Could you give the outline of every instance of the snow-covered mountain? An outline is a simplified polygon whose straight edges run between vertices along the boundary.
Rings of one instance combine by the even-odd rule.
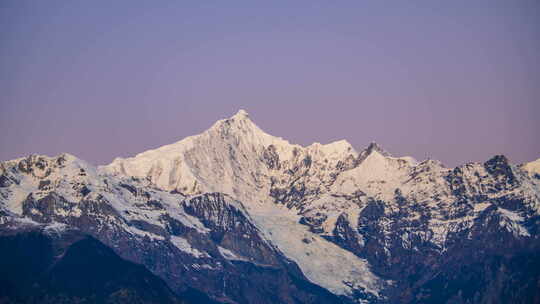
[[[530,270],[539,263],[540,161],[514,166],[503,156],[496,156],[484,163],[471,163],[448,169],[435,160],[417,161],[409,157],[395,157],[374,143],[358,153],[346,140],[324,145],[317,143],[304,147],[267,134],[253,123],[243,109],[231,118],[218,121],[204,133],[128,158],[117,158],[111,164],[97,168],[66,153],[56,157],[33,156],[0,163],[0,230],[12,231],[34,227],[60,234],[67,227],[76,228],[106,244],[123,258],[143,265],[162,279],[178,294],[190,289],[201,291],[216,301],[231,303],[375,303],[414,302],[493,303],[494,299],[523,302],[540,296],[536,288],[540,278],[540,271]]]

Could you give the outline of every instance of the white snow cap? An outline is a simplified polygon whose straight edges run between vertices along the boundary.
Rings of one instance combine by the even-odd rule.
[[[249,117],[249,114],[244,109],[240,109],[233,117],[243,118],[244,117]]]
[[[536,160],[522,165],[523,170],[527,171],[530,175],[539,174],[540,174],[540,158]]]

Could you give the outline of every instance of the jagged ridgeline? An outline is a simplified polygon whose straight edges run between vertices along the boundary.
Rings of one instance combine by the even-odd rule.
[[[219,121],[202,134],[128,158],[117,158],[109,165],[97,167],[68,154],[51,157],[35,155],[0,163],[0,251],[2,255],[0,302],[35,303],[43,302],[172,303],[540,303],[540,216],[540,160],[522,165],[511,164],[504,156],[496,156],[483,163],[470,163],[450,169],[435,160],[417,161],[410,157],[395,157],[374,143],[358,153],[347,141],[303,147],[265,133],[252,122],[244,110],[230,118]]]

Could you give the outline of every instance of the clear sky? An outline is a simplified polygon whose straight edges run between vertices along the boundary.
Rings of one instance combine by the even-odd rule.
[[[396,156],[410,155],[418,159],[435,158],[452,167],[470,161],[483,161],[496,154],[506,154],[515,164],[540,158],[540,2],[536,0],[510,1],[79,1],[45,1],[1,0],[0,8],[0,161],[35,153],[51,155],[68,152],[96,164],[108,163],[116,156],[127,156],[179,140],[205,130],[216,120],[230,116],[242,107],[264,131],[302,145],[346,139],[359,150],[375,141]]]

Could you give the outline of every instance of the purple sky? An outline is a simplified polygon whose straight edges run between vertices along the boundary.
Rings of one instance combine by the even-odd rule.
[[[202,132],[218,119],[228,117],[243,107],[261,128],[269,133],[303,145],[316,141],[323,143],[346,138],[359,150],[374,140],[396,156],[410,155],[418,159],[436,158],[451,166],[471,161],[484,161],[495,154],[505,154],[515,163],[533,160],[540,156],[540,1],[394,1],[338,1],[251,1],[163,1],[38,1],[2,0],[0,6],[0,161],[35,153],[51,155],[69,152],[96,164],[109,163],[115,156],[128,156]]]

